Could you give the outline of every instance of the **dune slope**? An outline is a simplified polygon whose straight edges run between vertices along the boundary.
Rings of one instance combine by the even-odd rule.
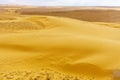
[[[42,67],[43,68],[48,68],[62,72],[67,74],[80,76],[84,77],[88,76],[90,77],[94,77],[96,78],[92,80],[107,80],[112,77],[112,72],[117,69],[120,69],[119,55],[120,51],[120,30],[119,28],[115,28],[109,27],[106,25],[102,25],[97,23],[93,23],[72,19],[59,17],[43,16],[26,16],[19,20],[9,21],[0,21],[0,30],[2,32],[0,35],[0,62],[1,66],[0,67],[0,71],[24,71],[22,70],[31,71],[29,70],[37,71],[35,70],[40,71]],[[7,29],[8,30],[10,31],[6,33]],[[11,25],[10,27],[6,25]],[[86,80],[88,79],[84,79],[82,80]],[[2,23],[3,26],[1,26]]]

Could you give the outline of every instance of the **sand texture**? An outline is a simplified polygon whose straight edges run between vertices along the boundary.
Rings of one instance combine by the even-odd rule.
[[[119,69],[120,69],[120,24],[112,23],[94,22],[90,22],[73,19],[60,17],[44,16],[32,16],[24,15],[22,16],[15,16],[11,18],[10,17],[2,16],[0,18],[0,80],[111,80],[114,70]]]

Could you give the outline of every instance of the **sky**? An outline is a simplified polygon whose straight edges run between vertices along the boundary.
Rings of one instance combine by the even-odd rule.
[[[0,4],[12,4],[27,5],[42,6],[120,6],[120,0],[0,0]]]

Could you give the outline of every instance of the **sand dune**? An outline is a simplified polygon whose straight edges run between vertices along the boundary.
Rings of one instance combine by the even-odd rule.
[[[8,13],[8,10],[5,10],[9,8],[10,10],[10,8],[15,9],[19,9],[15,11],[18,13],[20,13],[26,15],[42,15],[57,16],[67,17],[81,20],[93,22],[103,22],[120,23],[120,7],[118,6],[114,7],[116,6],[112,7],[114,6],[109,7],[111,6],[106,7],[108,6],[103,6],[99,7],[95,6],[94,7],[88,6],[84,7],[86,6],[75,6],[77,7],[73,6],[38,6],[40,7],[34,6],[28,6],[22,5],[24,6],[18,5],[0,5],[0,12],[1,12],[0,14]]]
[[[108,24],[87,22],[73,19],[59,17],[45,16],[18,16],[17,20],[1,20],[0,23],[0,32],[2,32],[0,35],[0,71],[4,72],[5,71],[37,71],[35,70],[40,71],[42,67],[43,68],[47,68],[60,72],[71,75],[82,76],[83,80],[87,80],[94,77],[94,79],[92,80],[108,80],[112,78],[112,72],[117,69],[120,69],[119,57],[120,49],[120,29],[118,28],[113,28],[113,26],[115,26],[119,27],[119,24]],[[70,79],[73,80],[80,80],[78,79]]]
[[[111,23],[99,22],[93,22],[101,25],[104,25],[110,27],[116,28],[120,28],[120,24],[116,23]]]

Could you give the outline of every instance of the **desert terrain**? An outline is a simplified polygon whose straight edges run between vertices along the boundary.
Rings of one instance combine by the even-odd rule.
[[[120,26],[119,22],[120,16],[117,14],[120,14],[120,10],[115,8],[110,9],[102,8],[96,10],[96,8],[91,10],[87,8],[77,9],[77,11],[72,8],[62,9],[59,11],[54,11],[50,12],[41,7],[45,11],[28,13],[27,10],[32,11],[31,7],[27,8],[24,6],[16,12],[12,14],[8,12],[7,14],[6,12],[7,9],[1,8],[0,19],[0,80],[119,80],[120,77],[114,79],[114,72],[118,71],[119,73],[120,65],[119,59],[120,53]],[[60,8],[62,7],[57,7]]]

